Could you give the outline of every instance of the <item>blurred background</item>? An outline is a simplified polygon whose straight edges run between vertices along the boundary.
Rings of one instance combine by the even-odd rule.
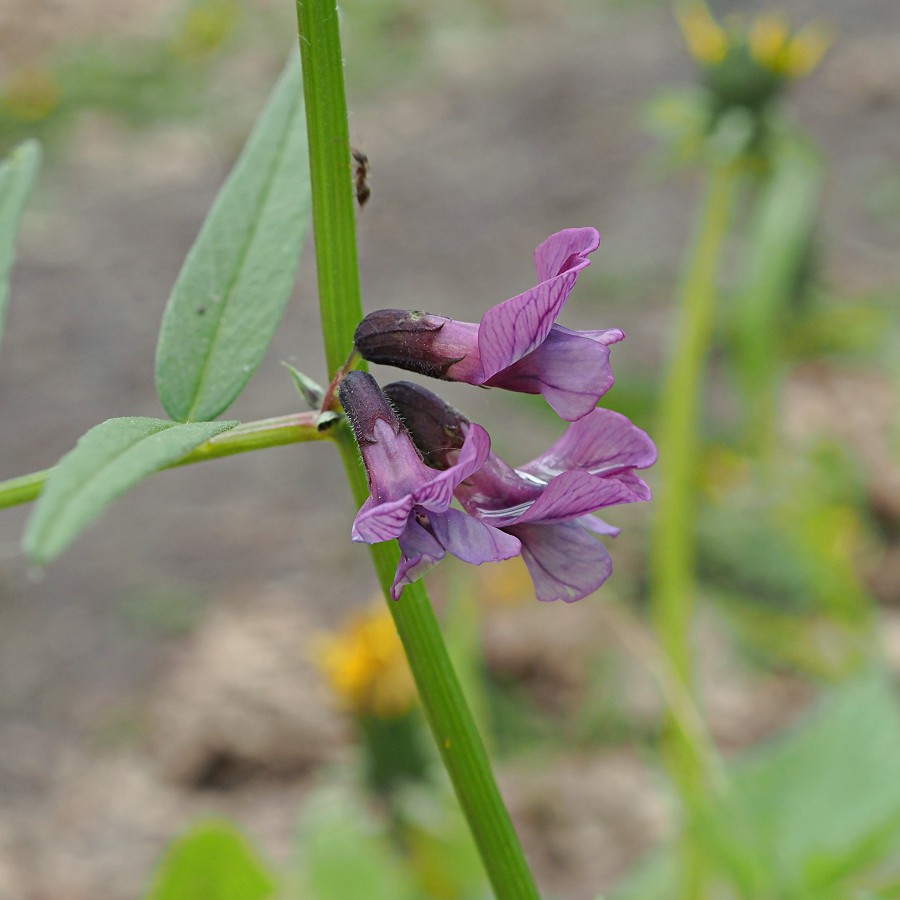
[[[353,508],[336,455],[325,444],[274,449],[162,474],[127,495],[46,572],[31,571],[18,547],[29,509],[6,509],[0,521],[0,899],[142,897],[169,842],[206,816],[230,818],[291,897],[373,896],[334,886],[331,862],[352,841],[391,897],[484,897],[477,864],[441,783],[402,808],[434,840],[419,855],[396,846],[396,799],[372,771],[375,748],[394,745],[368,727],[382,712],[349,704],[321,642],[378,592],[366,551],[348,541]],[[772,445],[764,455],[746,442],[730,300],[740,296],[752,226],[733,230],[724,252],[720,317],[703,406],[706,442],[700,466],[698,597],[695,650],[708,729],[728,760],[798,723],[817,702],[833,702],[835,729],[831,769],[782,744],[781,775],[757,776],[777,796],[804,771],[819,773],[805,830],[844,804],[826,788],[847,775],[844,758],[861,758],[852,736],[881,750],[850,779],[861,804],[854,841],[881,849],[844,862],[837,897],[900,896],[855,881],[900,846],[898,722],[891,685],[900,668],[900,470],[897,423],[900,364],[900,9],[895,0],[791,0],[780,5],[793,23],[827,22],[833,44],[818,67],[793,87],[782,114],[817,147],[825,176],[789,316],[781,324]],[[372,196],[358,218],[365,308],[420,308],[468,320],[533,284],[532,249],[560,228],[593,224],[604,238],[561,318],[569,328],[623,328],[628,338],[613,348],[612,405],[654,435],[661,372],[672,349],[680,277],[704,188],[704,165],[678,149],[690,126],[690,104],[670,92],[696,90],[698,71],[669,3],[614,0],[350,0],[341,6],[353,143],[370,158]],[[294,8],[276,0],[41,0],[5,0],[0,11],[0,155],[30,135],[44,142],[45,163],[24,221],[0,366],[0,479],[52,466],[89,427],[111,416],[162,414],[152,385],[155,340],[168,293],[202,220],[296,38]],[[497,763],[500,782],[545,896],[581,900],[609,890],[674,827],[676,805],[658,753],[664,705],[655,677],[659,657],[646,617],[649,505],[607,515],[624,533],[610,545],[616,573],[600,593],[571,606],[538,604],[518,560],[469,572],[448,563],[429,580]],[[248,421],[302,408],[282,360],[324,381],[312,254],[306,249],[294,298],[264,365],[228,415]],[[497,450],[514,464],[531,459],[562,433],[554,416],[526,398],[450,385],[441,394],[490,428]],[[712,5],[719,19],[761,12],[755,2]],[[457,866],[457,882],[441,883],[440,847]],[[859,678],[876,661],[889,687]],[[433,766],[426,738],[421,766]]]

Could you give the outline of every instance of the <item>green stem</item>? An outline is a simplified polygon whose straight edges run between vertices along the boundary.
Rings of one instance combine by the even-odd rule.
[[[763,456],[776,451],[778,398],[779,386],[787,370],[785,339],[794,312],[792,305],[808,286],[805,277],[815,233],[823,183],[823,165],[818,153],[800,138],[789,136],[780,139],[773,147],[771,169],[766,178],[756,186],[747,260],[742,277],[742,289],[735,298],[733,319],[734,351],[733,360],[744,405],[744,445],[753,453]]]
[[[362,316],[352,179],[351,155],[337,7],[331,0],[297,0],[297,10],[309,147],[317,270],[323,338],[329,375],[339,370],[353,346],[353,333]]]
[[[291,414],[242,424],[203,443],[180,460],[166,468],[173,468],[265,448],[303,442],[327,440],[331,438],[331,429],[319,430],[316,423],[318,412]],[[0,509],[33,501],[40,495],[46,481],[54,470],[48,469],[5,481],[0,483]]]
[[[53,469],[47,469],[26,475],[14,478],[0,483],[0,509],[31,502],[39,496]]]
[[[433,610],[421,581],[407,587],[399,602],[391,602],[389,592],[399,556],[395,541],[370,547],[377,573],[412,670],[427,719],[497,897],[503,900],[538,898],[538,894],[507,811],[503,803],[485,751],[453,669]],[[347,116],[336,0],[297,0],[297,10],[308,127],[315,241],[325,350],[330,372],[338,371],[352,346],[354,329],[363,316],[360,295]],[[353,438],[346,426],[338,426],[335,433],[356,503],[360,504],[368,497],[368,487]]]
[[[673,350],[660,395],[660,419],[657,432],[660,454],[651,549],[651,606],[653,619],[667,664],[666,676],[673,681],[674,693],[694,697],[691,627],[695,605],[696,530],[697,485],[702,451],[700,409],[704,373],[714,327],[717,294],[716,275],[738,183],[739,170],[734,167],[720,167],[713,171],[705,207],[681,289],[679,323],[671,346]],[[707,806],[714,752],[707,734],[669,708],[667,753],[669,765],[690,816]],[[705,878],[698,848],[690,838],[689,826],[681,897],[703,898]]]

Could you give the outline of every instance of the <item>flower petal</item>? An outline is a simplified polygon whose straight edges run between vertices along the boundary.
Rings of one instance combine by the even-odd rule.
[[[592,475],[584,470],[570,470],[555,477],[533,503],[503,510],[479,511],[479,518],[497,527],[506,527],[514,524],[535,523],[553,523],[567,521],[585,516],[603,507],[646,499],[638,486],[632,485],[634,480],[643,485],[640,479],[629,479],[625,477],[601,478]]]
[[[542,601],[562,600],[568,602],[579,600],[599,588],[611,574],[612,562],[604,546],[574,522],[554,525],[514,525],[508,530],[522,541],[522,555],[533,581],[538,599]]]
[[[550,236],[535,249],[534,258],[539,280],[544,281],[579,263],[581,258],[597,250],[600,244],[600,234],[593,227],[565,229]],[[586,266],[589,262],[585,259],[581,267]]]
[[[404,530],[413,507],[413,500],[410,494],[395,500],[377,504],[371,497],[366,500],[357,515],[353,525],[352,540],[356,542],[377,543],[399,537]]]
[[[490,438],[486,430],[479,425],[473,423],[469,427],[457,460],[451,467],[443,471],[433,470],[434,476],[425,484],[417,488],[412,495],[414,504],[434,513],[442,513],[450,507],[455,488],[483,465],[490,453]]]
[[[593,474],[607,476],[633,468],[645,468],[651,466],[657,459],[656,447],[648,435],[619,413],[604,409],[597,409],[570,425],[565,434],[545,454],[518,468],[526,474],[547,481],[569,469],[585,469]]]
[[[541,282],[532,289],[499,304],[486,312],[481,321],[478,333],[478,345],[482,368],[482,377],[486,381],[533,350],[545,340],[576,282],[579,272],[589,264],[588,254],[599,246],[599,234],[592,228],[566,229],[552,236],[535,250],[535,260]]]
[[[414,517],[409,519],[408,525],[398,538],[401,554],[391,591],[391,595],[394,600],[399,599],[404,586],[417,580],[429,569],[438,563],[445,555],[445,549]]]
[[[544,342],[534,350],[487,381],[485,385],[527,393],[541,393],[557,414],[568,421],[575,421],[590,413],[613,384],[614,380],[609,361],[610,352],[606,342],[594,335],[608,336],[608,332],[576,332],[554,324]]]
[[[450,552],[467,563],[475,565],[512,558],[521,552],[521,544],[517,538],[498,529],[490,526],[459,510],[451,508],[444,513],[431,517],[431,527],[438,541]]]
[[[553,479],[543,493],[519,519],[519,523],[535,522],[550,523],[571,520],[591,513],[607,506],[636,502],[645,498],[638,493],[626,478],[599,478],[581,470],[570,470]]]
[[[621,533],[621,529],[617,527],[613,526],[596,516],[592,514],[580,518],[576,520],[579,525],[595,534],[607,536],[616,537]]]
[[[620,342],[625,339],[625,333],[620,329],[612,329],[590,330],[579,330],[576,333],[590,338],[595,341],[608,345]]]

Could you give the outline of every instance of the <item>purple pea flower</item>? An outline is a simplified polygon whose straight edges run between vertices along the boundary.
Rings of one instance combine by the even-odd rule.
[[[534,256],[539,282],[535,287],[488,310],[477,325],[423,312],[391,309],[380,310],[367,315],[356,329],[355,344],[361,355],[372,362],[387,364],[439,378],[533,394],[541,394],[563,419],[574,421],[589,413],[614,382],[609,360],[609,345],[624,339],[622,330],[573,331],[555,323],[581,271],[591,263],[587,256],[599,247],[600,235],[594,228],[573,228],[554,233],[535,249]]]
[[[592,515],[603,507],[650,499],[650,489],[633,471],[653,465],[658,454],[650,438],[621,414],[598,408],[569,426],[563,437],[541,456],[516,470],[491,452],[481,467],[458,485],[455,492],[463,507],[473,516],[521,541],[522,555],[534,583],[538,600],[573,602],[597,590],[611,574],[612,565],[608,552],[593,535],[616,535],[620,531]],[[403,416],[412,437],[428,463],[439,468],[455,464],[475,425],[423,387],[402,381],[386,386],[385,393]]]
[[[472,564],[505,559],[518,555],[521,549],[518,538],[450,506],[457,486],[481,467],[490,454],[490,437],[479,425],[472,425],[459,447],[456,459],[439,471],[426,465],[387,399],[371,376],[361,372],[349,372],[339,387],[339,398],[350,420],[366,469],[371,494],[357,513],[351,537],[356,542],[376,543],[398,538],[401,554],[391,593],[394,600],[398,599],[405,585],[413,582],[449,552]]]

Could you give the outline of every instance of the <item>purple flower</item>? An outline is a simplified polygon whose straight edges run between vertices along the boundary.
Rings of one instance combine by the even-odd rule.
[[[398,538],[401,554],[392,589],[392,598],[398,599],[404,586],[416,580],[448,552],[474,565],[517,556],[521,549],[518,539],[451,506],[455,488],[482,466],[490,453],[490,439],[486,431],[478,425],[471,426],[453,462],[439,471],[425,464],[395,412],[373,378],[363,372],[350,372],[340,384],[339,397],[352,425],[366,469],[371,494],[357,513],[351,537],[356,542],[376,543]]]
[[[539,600],[576,601],[598,589],[611,573],[611,560],[605,548],[593,535],[616,535],[620,531],[592,515],[603,507],[650,499],[649,487],[633,472],[654,464],[657,450],[648,436],[623,416],[610,410],[596,409],[570,426],[563,437],[541,456],[516,470],[490,452],[482,465],[456,487],[456,495],[465,509],[474,517],[518,539]],[[385,392],[406,420],[411,435],[429,464],[439,467],[455,465],[473,429],[479,428],[437,397],[417,385],[403,382],[388,385]]]
[[[624,338],[621,330],[573,331],[555,323],[581,271],[591,263],[587,256],[599,247],[600,235],[594,228],[575,228],[556,232],[535,249],[534,257],[540,281],[535,287],[488,310],[477,325],[418,311],[387,309],[371,313],[357,326],[355,343],[363,358],[444,379],[532,394],[541,394],[563,419],[574,421],[588,414],[614,382],[609,361],[609,345]]]

